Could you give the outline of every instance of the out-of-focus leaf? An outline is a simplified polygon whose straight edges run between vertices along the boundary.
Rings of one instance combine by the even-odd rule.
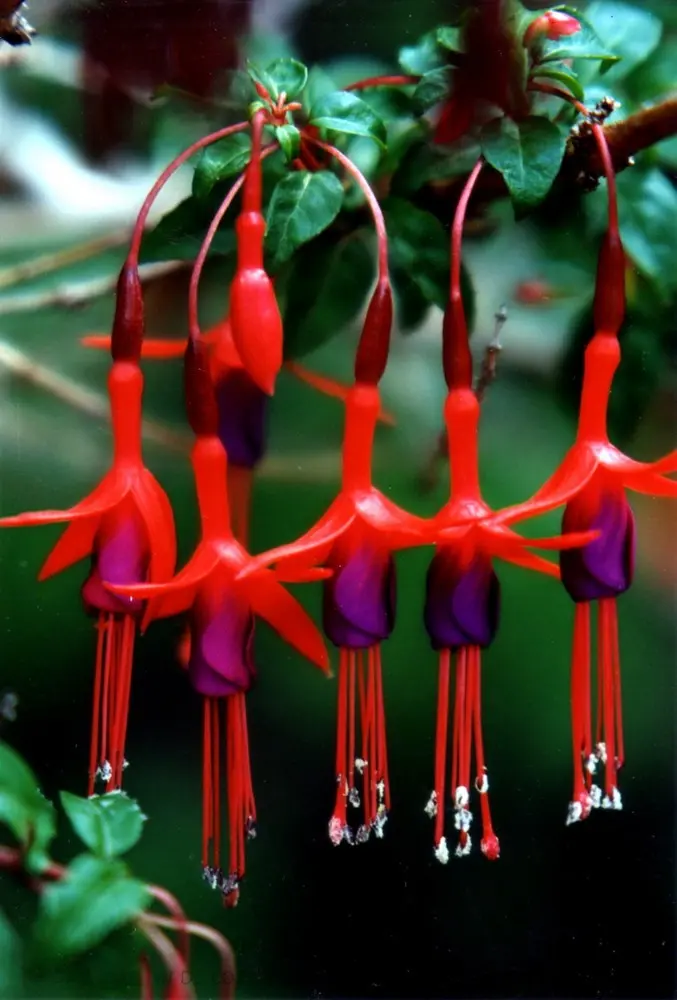
[[[304,101],[309,107],[313,107],[320,99],[337,90],[336,85],[330,75],[320,66],[314,66],[310,69],[304,95]]]
[[[623,83],[624,87],[637,102],[652,101],[660,98],[674,90],[677,76],[677,38],[669,37],[663,39],[662,43],[652,52],[651,58],[644,61],[629,75],[624,78]]]
[[[291,262],[291,270],[286,283],[287,292],[284,314],[285,340],[285,357],[298,358],[310,352],[343,330],[356,316],[364,304],[375,275],[374,255],[357,232],[337,243],[329,234],[300,249]]]
[[[618,179],[619,209],[622,236],[626,249],[641,272],[651,281],[662,296],[677,288],[677,272],[674,265],[677,255],[677,190],[657,167],[642,173],[631,171],[626,175],[621,174]]]
[[[193,261],[197,255],[218,203],[212,204],[211,199],[204,200],[191,197],[183,201],[161,219],[155,228],[144,236],[141,253],[142,262],[180,260]],[[235,237],[231,220],[226,217],[216,234],[212,243],[210,253],[224,255],[233,254],[235,250]]]
[[[461,33],[460,28],[444,25],[437,28],[435,32],[436,41],[439,46],[447,51],[454,52],[459,52],[463,51]]]
[[[0,909],[0,1000],[14,1000],[23,995],[22,972],[22,949],[19,937],[7,919],[4,913]]]
[[[63,807],[75,831],[87,847],[95,854],[104,858],[113,858],[130,850],[140,838],[146,818],[137,803],[121,791],[114,791],[104,795],[84,799],[62,790],[60,794]]]
[[[439,43],[437,30],[433,30],[422,36],[415,45],[404,46],[400,50],[398,56],[399,64],[405,73],[413,75],[424,75],[432,70],[445,64],[445,55],[443,46]]]
[[[0,821],[8,826],[25,850],[25,866],[29,871],[40,872],[49,862],[48,847],[55,835],[56,823],[54,806],[39,791],[36,779],[31,770],[21,757],[5,743],[0,742]]]
[[[594,0],[586,9],[585,16],[599,37],[605,44],[621,61],[610,69],[607,79],[613,81],[622,79],[652,54],[658,45],[662,32],[662,23],[653,13],[639,5],[629,4],[615,0]]]
[[[653,150],[661,163],[670,169],[677,170],[677,135],[658,143]]]
[[[480,149],[476,142],[471,141],[458,146],[453,152],[425,141],[413,142],[404,154],[390,186],[393,193],[399,196],[411,195],[429,182],[463,176],[471,171],[480,154]]]
[[[386,131],[384,123],[375,113],[367,102],[353,94],[345,91],[336,91],[320,98],[311,109],[309,119],[311,124],[330,133],[347,134],[367,137],[372,139],[381,145],[385,145]]]
[[[442,101],[448,96],[451,83],[451,67],[442,66],[430,71],[421,78],[414,92],[412,100],[413,108],[416,114],[422,114]]]
[[[289,174],[278,183],[273,193],[267,214],[266,248],[273,270],[277,270],[294,252],[298,247],[317,236],[332,223],[340,211],[343,199],[343,187],[337,176],[329,171],[297,171]]]
[[[139,880],[130,876],[126,865],[121,861],[98,858],[90,854],[81,854],[71,863],[63,879],[46,887],[40,898],[40,911],[35,928],[36,937],[45,953],[69,956],[84,952],[94,947],[113,931],[136,917],[150,904],[151,898],[146,886]]]
[[[537,68],[533,73],[533,77],[537,79],[549,79],[564,85],[571,93],[574,97],[581,101],[585,100],[585,94],[584,89],[573,70],[564,65],[554,64],[546,64]]]
[[[268,87],[271,97],[276,98],[284,92],[287,101],[294,101],[300,94],[306,85],[308,78],[308,71],[305,65],[292,58],[281,58],[275,60],[266,66],[265,74],[273,89]]]
[[[572,59],[592,60],[601,62],[600,72],[605,72],[613,65],[618,62],[620,57],[613,52],[600,38],[589,20],[574,8],[567,5],[561,5],[554,9],[569,13],[576,17],[581,25],[581,30],[577,33],[554,40],[543,39],[540,44],[538,62],[548,62]]]
[[[481,134],[482,150],[487,161],[502,174],[510,192],[518,217],[542,201],[549,191],[561,165],[566,143],[566,136],[555,124],[542,117],[531,116],[517,123],[506,117],[493,120],[484,127]]]
[[[196,198],[205,198],[209,195],[216,184],[240,173],[245,169],[249,161],[251,153],[251,142],[249,136],[243,133],[236,133],[203,150],[197,162],[193,176],[192,193]]]

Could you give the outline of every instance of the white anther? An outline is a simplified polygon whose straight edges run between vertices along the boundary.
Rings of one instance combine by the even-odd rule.
[[[356,758],[354,762],[355,768],[360,775],[362,775],[364,770],[368,765],[368,761],[361,758]]]
[[[595,748],[595,753],[599,761],[603,764],[607,764],[607,750],[605,742],[598,742]]]
[[[580,802],[574,801],[569,804],[566,822],[567,826],[572,824],[581,820],[583,810]]]
[[[485,767],[483,774],[481,778],[478,777],[475,782],[475,787],[478,793],[482,794],[486,794],[489,789],[488,775]]]
[[[456,857],[463,857],[469,855],[471,851],[472,842],[470,836],[466,836],[464,845],[459,842],[455,850]]]
[[[360,798],[358,790],[354,787],[351,787],[348,793],[348,800],[350,805],[354,808],[359,808],[360,804]]]
[[[334,846],[338,846],[342,842],[343,836],[343,825],[338,817],[334,816],[330,820],[328,828],[330,840]]]
[[[593,784],[590,788],[590,804],[592,809],[596,809],[600,808],[602,801],[602,792],[601,788],[597,785]]]
[[[376,785],[377,794],[380,802],[384,801],[385,795],[385,783],[383,779],[380,779]]]
[[[623,807],[622,800],[619,790],[615,787],[613,787],[611,796],[605,796],[602,802],[602,808],[621,811]]]
[[[437,795],[435,791],[433,791],[430,796],[428,801],[425,807],[424,806],[424,811],[429,818],[434,818],[437,814],[438,810],[437,801]]]
[[[457,809],[455,814],[454,821],[455,829],[463,832],[467,832],[471,826],[473,817],[471,812],[467,809]]]
[[[444,835],[434,849],[434,855],[437,861],[443,864],[447,864],[449,860],[449,851],[446,839]]]
[[[108,783],[111,779],[113,774],[112,766],[108,760],[104,760],[97,770],[96,774],[104,783]]]
[[[469,795],[467,787],[463,786],[458,786],[455,791],[454,801],[457,809],[462,809],[466,808],[469,802]]]
[[[592,775],[596,773],[598,763],[599,759],[596,753],[591,753],[588,757],[586,761],[585,766],[586,770]]]

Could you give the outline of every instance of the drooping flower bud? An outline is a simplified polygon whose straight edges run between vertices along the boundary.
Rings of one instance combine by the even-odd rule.
[[[106,588],[104,584],[146,583],[150,558],[149,539],[142,519],[133,500],[128,498],[102,516],[93,544],[91,571],[81,590],[82,598],[89,613],[121,613],[136,616],[143,610],[144,602],[138,599],[115,594]]]
[[[457,552],[450,546],[443,546],[438,548],[428,570],[426,585],[426,600],[424,614],[425,626],[434,650],[455,649],[467,646],[487,647],[493,641],[499,624],[500,602],[500,586],[489,557],[477,552],[468,566],[462,566]]]
[[[530,48],[536,41],[542,38],[555,41],[563,37],[567,37],[577,33],[581,30],[581,23],[573,16],[563,11],[551,10],[539,15],[528,27],[523,37],[523,43],[526,48]]]
[[[582,547],[560,552],[561,581],[574,601],[585,602],[619,596],[630,587],[634,574],[635,552],[635,518],[623,491],[596,485],[592,484],[567,503],[563,518],[563,533],[575,531],[600,531],[600,536]]]
[[[254,619],[248,604],[238,599],[237,594],[224,590],[221,594],[205,589],[197,598],[191,612],[191,650],[188,665],[189,678],[194,688],[201,694],[208,697],[226,697],[249,689],[255,676],[253,653]]]
[[[389,551],[376,545],[373,536],[369,538],[347,531],[334,545],[325,564],[334,571],[324,584],[323,625],[326,635],[336,647],[351,649],[368,648],[385,640],[390,636],[395,623],[396,587],[394,560]]]

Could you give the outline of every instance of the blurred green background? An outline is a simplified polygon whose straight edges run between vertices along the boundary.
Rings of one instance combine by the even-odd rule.
[[[423,585],[429,550],[399,557],[397,631],[383,650],[393,807],[385,839],[356,851],[331,848],[326,831],[334,794],[335,682],[323,679],[260,624],[255,641],[260,683],[248,698],[253,772],[260,822],[238,908],[227,912],[200,879],[200,706],[174,659],[179,621],[157,623],[138,644],[125,785],[151,819],[130,860],[136,873],[175,892],[191,916],[218,927],[234,944],[241,997],[666,997],[675,995],[675,514],[668,501],[637,498],[638,568],[636,584],[620,604],[627,761],[620,780],[625,810],[565,829],[571,768],[567,678],[574,608],[557,584],[502,565],[502,630],[484,662],[485,741],[501,860],[493,866],[478,855],[443,868],[433,859],[431,825],[424,812],[432,777],[437,665],[422,627]],[[490,209],[493,228],[467,243],[467,262],[477,291],[476,356],[491,335],[492,313],[505,301],[510,308],[499,377],[483,407],[481,459],[485,498],[496,506],[524,499],[554,470],[576,430],[562,385],[574,379],[569,347],[591,298],[595,245],[580,239],[575,212],[516,225],[506,204]],[[30,529],[0,534],[0,688],[19,694],[18,717],[2,734],[27,758],[51,798],[62,788],[84,793],[95,633],[78,600],[84,565],[38,586],[35,575],[58,530]],[[69,505],[87,493],[107,467],[110,441],[107,423],[37,385],[35,371],[20,374],[10,349],[22,352],[33,364],[101,394],[108,358],[78,347],[79,335],[109,327],[113,301],[108,294],[80,309],[0,310],[0,513]],[[342,418],[341,407],[283,375],[272,406],[270,452],[255,486],[251,545],[255,552],[299,535],[324,511],[336,493]],[[397,337],[383,395],[398,424],[380,431],[374,480],[386,494],[408,509],[430,515],[447,495],[444,469],[433,493],[423,496],[417,481],[440,424],[443,383],[439,363],[439,314],[432,313],[413,336]],[[393,66],[396,48],[453,15],[454,5],[438,0],[319,0],[299,11],[288,39],[307,62],[353,58],[357,77],[365,65]],[[625,336],[639,345],[623,367],[627,387],[651,375],[637,418],[625,425],[624,447],[637,458],[657,456],[674,445],[676,373],[655,351],[650,310],[640,295]],[[1,266],[66,246],[102,229],[95,212],[67,215],[5,168],[3,184]],[[121,932],[94,955],[51,970],[27,953],[26,997],[131,996],[138,990],[134,935]],[[36,115],[77,148],[82,138],[79,93],[14,70],[0,90],[18,125]],[[148,441],[146,461],[168,492],[176,513],[182,562],[195,542],[195,502],[186,454]],[[149,118],[150,151],[136,151],[134,183],[199,127],[198,115],[173,107]],[[179,362],[148,362],[148,417],[181,430],[181,375]],[[182,334],[183,277],[160,282],[149,298],[149,333]],[[113,250],[10,293],[36,295],[69,282],[113,274],[123,254]],[[321,372],[349,378],[355,330],[347,330],[305,361]],[[2,877],[2,903],[13,924],[26,930],[35,905],[26,892]],[[517,284],[538,278],[564,290],[553,302],[530,306],[514,301]],[[665,19],[665,34],[644,75],[675,49],[675,6],[658,2],[644,4]],[[196,946],[195,979],[199,997],[215,996],[216,967],[210,954]],[[223,265],[216,262],[206,275],[205,318],[223,310]],[[44,26],[44,36],[75,45],[79,29],[61,9]],[[674,346],[675,286],[671,276],[661,313]],[[319,587],[294,588],[317,614]],[[66,860],[78,847],[63,834],[54,855]],[[529,528],[540,535],[558,528],[557,513]],[[140,199],[133,189],[117,223],[126,223]]]

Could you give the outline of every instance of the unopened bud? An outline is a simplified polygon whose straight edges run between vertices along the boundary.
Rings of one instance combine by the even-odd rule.
[[[531,22],[523,37],[523,43],[526,48],[530,48],[537,40],[544,38],[554,41],[578,33],[581,29],[581,23],[574,17],[566,12],[552,10],[544,13]]]

